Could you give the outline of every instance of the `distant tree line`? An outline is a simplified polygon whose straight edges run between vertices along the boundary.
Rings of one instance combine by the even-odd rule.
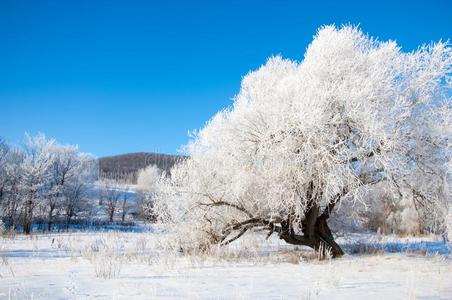
[[[187,158],[186,157],[177,155],[171,155],[155,153],[149,153],[141,152],[139,153],[131,153],[100,158],[98,165],[100,179],[112,179],[118,181],[124,181],[131,184],[136,184],[138,179],[139,171],[147,167],[152,165],[169,174],[172,167],[177,163]]]
[[[60,144],[54,139],[48,138],[42,134],[34,136],[26,135],[23,145],[14,146],[0,138],[0,220],[7,229],[29,233],[35,228],[41,230],[67,229],[71,226],[83,227],[97,225],[101,226],[114,223],[129,224],[137,220],[154,221],[156,216],[152,213],[157,181],[162,177],[168,175],[171,167],[183,157],[151,153],[140,153],[97,159],[91,155],[80,152],[77,146]],[[137,184],[135,192],[129,184]]]

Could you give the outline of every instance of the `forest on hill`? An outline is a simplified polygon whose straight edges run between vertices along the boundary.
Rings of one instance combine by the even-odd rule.
[[[145,152],[141,152],[137,153],[130,153],[118,155],[99,158],[99,177],[105,179],[112,179],[126,181],[129,183],[136,183],[137,181],[138,171],[145,168],[150,165],[156,165],[161,170],[169,173],[172,167],[178,162],[185,159],[185,156]]]

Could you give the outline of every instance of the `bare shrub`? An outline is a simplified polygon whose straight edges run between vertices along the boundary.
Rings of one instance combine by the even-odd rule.
[[[124,244],[117,235],[111,234],[97,239],[87,246],[83,252],[83,256],[89,260],[92,263],[96,277],[107,279],[118,277],[125,257]]]
[[[7,256],[3,254],[8,250],[5,245],[0,245],[0,253],[1,263],[6,266],[7,265],[9,264],[9,261]]]

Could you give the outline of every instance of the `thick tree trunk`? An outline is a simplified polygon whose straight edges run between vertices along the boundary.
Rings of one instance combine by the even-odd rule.
[[[336,242],[327,222],[336,204],[347,192],[345,188],[333,198],[321,212],[317,199],[322,195],[313,195],[313,183],[311,187],[306,195],[308,199],[311,199],[308,204],[308,208],[304,215],[304,219],[297,222],[298,219],[293,210],[289,210],[288,214],[285,218],[265,217],[255,217],[245,209],[237,205],[222,201],[214,202],[209,206],[225,206],[232,207],[248,215],[249,218],[243,221],[229,224],[223,229],[220,235],[213,235],[213,242],[217,242],[222,245],[226,245],[238,239],[246,232],[250,229],[263,226],[270,231],[268,237],[274,232],[277,232],[280,238],[290,244],[307,246],[319,252],[321,259],[330,256],[334,258],[342,256],[344,252]]]
[[[330,230],[325,219],[319,219],[314,226],[314,230],[309,236],[305,235],[298,235],[292,232],[284,232],[280,234],[280,238],[286,242],[290,244],[307,246],[314,249],[319,253],[322,258],[326,257],[330,255],[334,258],[342,256],[344,253],[340,246],[336,243]]]
[[[313,248],[317,251],[321,252],[320,255],[325,258],[329,253],[333,257],[341,257],[344,253],[340,246],[335,242],[334,238],[330,229],[327,223],[326,219],[318,218],[315,227],[315,231],[314,238],[315,242]]]
[[[308,246],[319,252],[322,258],[330,255],[334,258],[342,256],[344,253],[340,246],[335,242],[334,237],[327,223],[330,213],[334,207],[335,201],[326,207],[322,214],[319,213],[319,207],[314,202],[306,213],[306,218],[299,223],[302,230],[303,235],[295,234],[291,226],[289,217],[288,222],[282,222],[282,229],[280,232],[280,238],[291,244]]]

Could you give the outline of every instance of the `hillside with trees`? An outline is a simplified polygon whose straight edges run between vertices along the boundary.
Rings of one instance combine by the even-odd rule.
[[[139,170],[144,169],[151,165],[155,165],[161,170],[169,173],[172,167],[178,162],[186,158],[183,156],[144,152],[137,153],[130,153],[99,158],[99,175],[101,179],[112,179],[136,184]]]

